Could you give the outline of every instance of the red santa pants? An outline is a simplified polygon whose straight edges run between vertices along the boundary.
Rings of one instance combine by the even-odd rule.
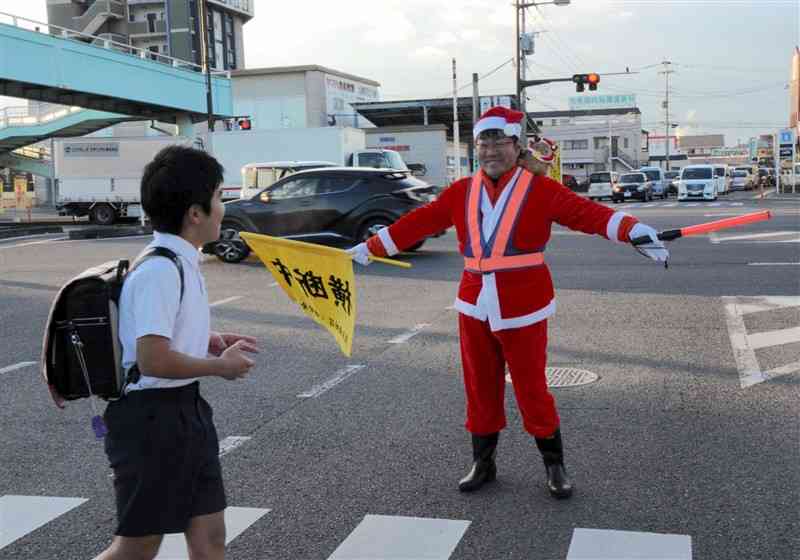
[[[533,436],[543,438],[552,435],[559,426],[559,419],[554,398],[548,390],[545,373],[547,337],[547,321],[543,320],[529,326],[492,332],[487,321],[481,321],[459,313],[460,342],[467,407],[466,429],[471,433],[482,435],[498,432],[506,426],[504,403],[505,389],[505,364],[509,366],[513,387],[525,430]]]

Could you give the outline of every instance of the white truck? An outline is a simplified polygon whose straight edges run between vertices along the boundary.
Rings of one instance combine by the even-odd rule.
[[[60,215],[88,216],[94,224],[109,225],[124,217],[141,218],[140,183],[144,167],[151,161],[157,152],[170,144],[193,145],[189,138],[165,136],[163,137],[121,138],[86,137],[54,140],[54,167],[56,186],[56,206]]]
[[[409,171],[398,151],[366,147],[364,130],[352,128],[324,127],[324,128],[251,130],[247,131],[226,131],[214,132],[204,138],[205,147],[225,168],[223,188],[223,198],[227,200],[240,198],[242,186],[242,176],[245,166],[259,162],[328,162],[336,166],[385,168]]]

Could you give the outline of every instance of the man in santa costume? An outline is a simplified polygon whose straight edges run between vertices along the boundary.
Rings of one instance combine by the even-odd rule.
[[[525,430],[535,438],[546,468],[548,490],[556,498],[568,498],[574,489],[565,469],[560,422],[553,396],[548,390],[545,374],[548,318],[555,313],[556,305],[552,281],[544,256],[554,222],[578,231],[604,236],[611,241],[625,243],[638,236],[649,236],[652,243],[638,248],[655,261],[664,261],[669,256],[655,229],[637,222],[636,218],[578,196],[544,174],[554,153],[550,141],[543,141],[550,149],[534,144],[528,152],[520,143],[523,113],[502,107],[493,107],[483,114],[473,128],[480,169],[474,176],[456,180],[436,200],[408,214],[373,237],[349,250],[354,260],[366,266],[370,256],[391,256],[450,226],[455,226],[460,253],[464,256],[464,268],[454,308],[459,312],[459,331],[466,400],[466,428],[472,435],[473,467],[459,483],[460,491],[473,491],[496,479],[496,448],[500,431],[506,426],[504,404],[506,364],[509,370]]]

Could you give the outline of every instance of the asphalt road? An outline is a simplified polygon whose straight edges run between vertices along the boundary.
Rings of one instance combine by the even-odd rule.
[[[471,464],[469,437],[463,428],[464,402],[453,301],[461,266],[453,233],[428,242],[417,254],[403,256],[414,268],[403,270],[377,264],[357,269],[358,315],[353,357],[343,357],[331,338],[289,302],[260,264],[225,265],[211,259],[203,265],[209,291],[214,329],[256,335],[262,349],[252,376],[243,381],[206,380],[202,390],[214,408],[220,438],[249,437],[222,458],[230,505],[251,516],[228,546],[229,559],[406,558],[496,559],[661,558],[716,560],[791,560],[800,552],[800,423],[798,419],[800,366],[746,386],[733,325],[743,325],[745,335],[768,332],[770,340],[751,349],[761,371],[778,371],[798,361],[800,313],[800,209],[797,199],[752,200],[750,193],[734,193],[714,204],[678,205],[673,201],[622,206],[657,229],[670,229],[764,208],[774,210],[772,221],[673,242],[668,270],[645,259],[626,246],[556,228],[546,254],[557,288],[558,312],[550,322],[549,365],[587,370],[600,377],[595,383],[553,389],[561,413],[567,465],[578,489],[570,501],[555,501],[545,492],[543,466],[532,439],[523,432],[510,385],[507,397],[508,424],[498,450],[499,481],[472,496],[458,493],[457,482]],[[134,257],[148,238],[77,241],[52,235],[0,241],[0,465],[0,559],[90,559],[106,547],[114,527],[113,491],[106,456],[89,429],[91,407],[87,401],[72,402],[64,412],[52,406],[37,367],[43,322],[58,287],[81,270],[105,260]],[[11,539],[9,530],[36,516],[64,498],[82,498]],[[315,398],[297,397],[339,375],[347,378]],[[413,330],[416,334],[397,344],[388,341]],[[11,496],[48,497],[41,503]]]

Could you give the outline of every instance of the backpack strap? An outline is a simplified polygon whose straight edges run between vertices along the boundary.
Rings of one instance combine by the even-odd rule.
[[[157,246],[146,251],[138,257],[131,267],[129,273],[137,266],[149,258],[158,256],[167,258],[172,261],[178,270],[180,278],[180,302],[182,302],[184,291],[184,273],[182,264],[177,254],[173,251],[165,247]]]
[[[156,257],[162,257],[167,258],[172,261],[178,270],[180,278],[180,302],[182,302],[184,291],[184,273],[182,264],[177,254],[170,249],[160,246],[156,246],[141,254],[132,265],[128,273],[132,272],[138,265],[149,258]],[[128,371],[122,392],[124,393],[127,386],[129,384],[138,382],[141,374],[137,363],[134,363]]]

